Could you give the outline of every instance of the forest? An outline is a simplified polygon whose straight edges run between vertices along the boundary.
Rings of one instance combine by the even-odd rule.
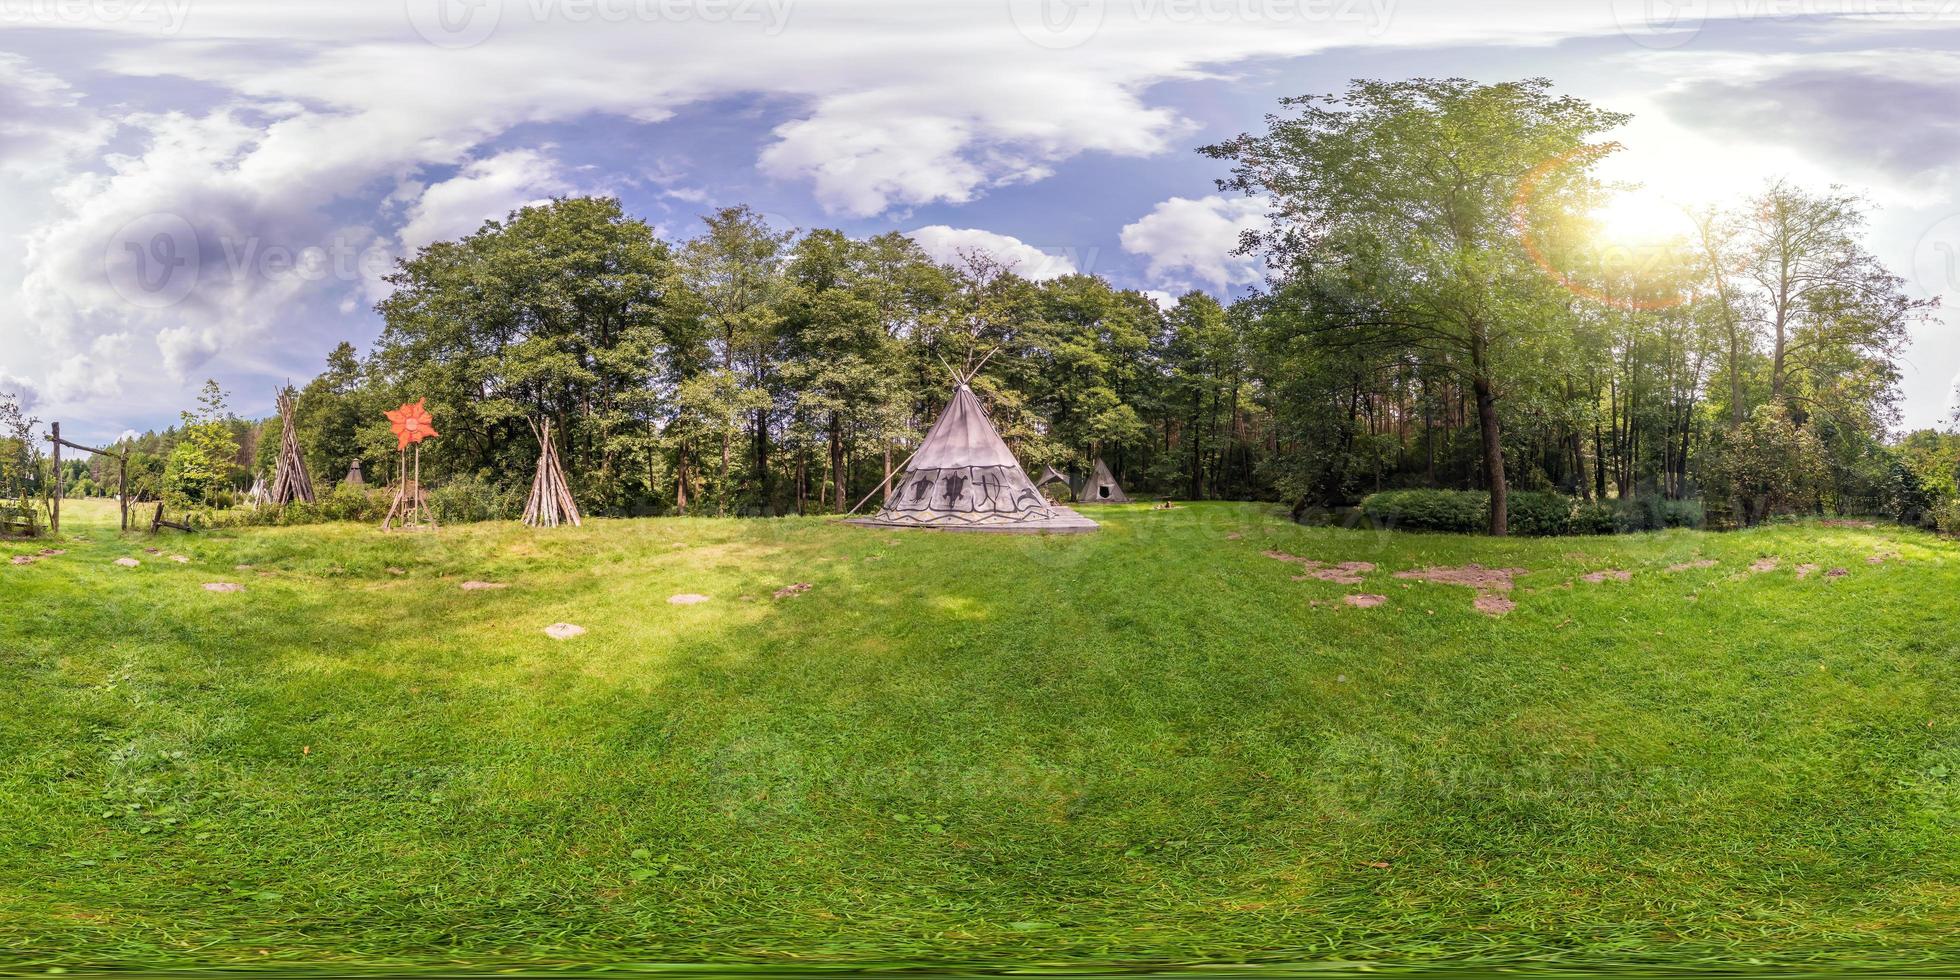
[[[1526,503],[1723,527],[1802,513],[1873,514],[1953,528],[1960,440],[1950,431],[1898,432],[1898,359],[1912,328],[1933,313],[1866,245],[1870,205],[1851,190],[1766,180],[1753,196],[1689,215],[1692,233],[1659,242],[1618,242],[1597,215],[1622,189],[1597,174],[1626,116],[1559,94],[1542,78],[1502,84],[1418,79],[1354,82],[1341,94],[1287,99],[1259,130],[1199,150],[1230,169],[1220,188],[1263,200],[1270,222],[1241,241],[1267,270],[1263,285],[1227,302],[1195,290],[1166,305],[1093,274],[1035,280],[982,252],[940,265],[908,236],[778,227],[747,206],[716,209],[685,239],[667,242],[613,198],[567,197],[517,211],[399,262],[371,349],[341,343],[299,391],[295,426],[316,483],[332,486],[359,460],[371,485],[394,478],[395,444],[382,411],[424,397],[442,434],[421,460],[426,482],[480,499],[483,516],[514,516],[539,452],[526,420],[551,419],[579,505],[593,515],[785,515],[847,512],[901,466],[948,395],[951,369],[986,361],[973,385],[1025,467],[1080,473],[1100,456],[1136,498],[1275,500],[1302,518],[1340,518],[1381,493],[1368,512],[1435,510],[1431,490],[1475,494],[1467,520],[1494,535],[1511,531]],[[133,483],[145,496],[224,507],[270,467],[279,421],[236,418],[215,382],[176,427],[129,440]],[[0,398],[5,485],[30,492],[49,483],[33,424],[16,399]],[[114,462],[64,461],[71,493],[114,493]]]

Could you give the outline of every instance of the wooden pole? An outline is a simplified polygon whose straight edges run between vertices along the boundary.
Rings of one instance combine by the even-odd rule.
[[[119,469],[119,505],[122,531],[127,533],[129,522],[129,504],[127,490],[127,473],[128,451],[126,448],[120,456]]]
[[[62,492],[61,451],[62,444],[59,422],[52,422],[50,438],[53,443],[54,491],[52,502],[50,530],[51,534],[58,535],[60,530],[60,507]]]

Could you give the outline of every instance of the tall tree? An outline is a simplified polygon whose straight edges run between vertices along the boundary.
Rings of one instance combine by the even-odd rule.
[[[1506,476],[1499,406],[1519,344],[1549,305],[1557,304],[1529,241],[1537,227],[1568,220],[1591,187],[1590,167],[1612,147],[1588,142],[1628,118],[1552,92],[1543,78],[1487,86],[1461,79],[1356,82],[1340,97],[1299,97],[1282,101],[1297,115],[1269,117],[1268,130],[1204,148],[1203,153],[1233,162],[1233,176],[1221,186],[1272,199],[1274,224],[1255,244],[1307,285],[1311,330],[1338,336],[1337,343],[1422,353],[1434,367],[1461,375],[1473,392],[1481,437],[1484,482],[1492,497],[1489,531],[1500,536],[1507,531]]]

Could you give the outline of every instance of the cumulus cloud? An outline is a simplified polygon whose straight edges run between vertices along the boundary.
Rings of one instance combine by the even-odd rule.
[[[512,210],[572,192],[572,186],[559,177],[555,163],[540,152],[521,148],[469,163],[456,177],[427,187],[412,206],[399,236],[405,253],[410,253],[432,242],[460,237],[476,231],[485,220],[503,218]]]
[[[969,254],[988,257],[1010,268],[1016,274],[1033,281],[1042,281],[1080,272],[1077,262],[1066,253],[1049,252],[1014,237],[980,229],[958,229],[945,225],[929,225],[907,233],[935,262],[959,267]]]
[[[1264,227],[1266,206],[1260,198],[1209,196],[1198,199],[1173,197],[1156,205],[1147,215],[1121,228],[1120,241],[1124,251],[1145,257],[1149,277],[1179,287],[1198,281],[1220,290],[1258,281],[1261,275],[1255,260],[1234,254],[1244,231]]]
[[[0,172],[24,176],[61,167],[96,148],[106,139],[111,128],[108,122],[81,105],[80,93],[56,76],[33,67],[24,57],[0,51]]]

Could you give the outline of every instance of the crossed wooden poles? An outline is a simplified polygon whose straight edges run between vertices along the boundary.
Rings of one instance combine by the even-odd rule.
[[[82,445],[63,439],[60,435],[60,422],[50,424],[50,433],[45,437],[51,444],[54,469],[54,490],[50,515],[50,534],[58,534],[60,529],[60,505],[63,491],[61,461],[61,449],[65,447],[117,460],[119,468],[118,481],[118,496],[122,530],[127,531],[129,527],[129,502],[127,492],[127,474],[128,452],[126,448],[120,453],[113,453],[106,450]]]

